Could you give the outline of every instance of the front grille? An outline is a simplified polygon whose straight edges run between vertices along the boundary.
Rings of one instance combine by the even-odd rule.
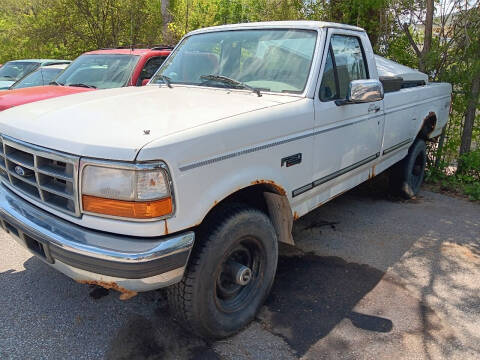
[[[25,195],[63,212],[76,216],[80,215],[77,178],[79,158],[19,141],[3,135],[0,139],[0,179],[9,186]]]

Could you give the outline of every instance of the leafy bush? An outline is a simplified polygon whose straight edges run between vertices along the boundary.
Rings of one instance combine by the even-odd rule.
[[[480,183],[476,182],[478,183],[468,184],[464,186],[464,191],[466,195],[468,195],[471,200],[473,200],[480,201]]]
[[[472,200],[480,201],[480,149],[464,154],[459,160],[460,169],[455,172],[449,167],[449,163],[441,160],[436,166],[431,165],[427,170],[426,177],[426,182],[439,186],[440,190],[459,192],[465,194]]]
[[[463,181],[467,183],[471,183],[480,182],[480,149],[467,153],[460,157],[459,161],[461,165],[461,174],[459,175]]]

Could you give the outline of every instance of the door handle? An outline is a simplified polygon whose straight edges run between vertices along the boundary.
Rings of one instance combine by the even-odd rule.
[[[378,105],[375,105],[373,104],[369,106],[368,111],[370,113],[374,112],[376,113],[380,111],[381,109],[382,108]]]

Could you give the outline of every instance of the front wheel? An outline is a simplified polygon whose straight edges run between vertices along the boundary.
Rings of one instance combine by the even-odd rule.
[[[426,163],[426,144],[424,140],[417,138],[412,145],[409,150],[407,157],[402,160],[402,161],[394,166],[390,175],[390,182],[394,191],[402,197],[406,199],[411,199],[417,195],[423,182],[425,173]]]
[[[214,221],[210,221],[201,229],[199,241],[195,246],[183,280],[167,289],[169,304],[175,318],[181,322],[187,329],[205,338],[217,339],[227,337],[236,333],[252,321],[265,300],[272,286],[277,266],[278,248],[276,232],[268,216],[259,210],[235,205],[226,208]]]

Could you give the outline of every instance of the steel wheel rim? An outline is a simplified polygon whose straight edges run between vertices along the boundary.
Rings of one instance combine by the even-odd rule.
[[[266,257],[266,252],[260,241],[256,237],[250,236],[246,236],[237,241],[226,253],[222,261],[217,268],[215,279],[215,303],[219,310],[225,313],[232,313],[240,311],[249,305],[260,289],[264,276]],[[245,285],[237,285],[231,275],[227,270],[230,261],[234,261],[248,267],[251,271],[251,280]]]

